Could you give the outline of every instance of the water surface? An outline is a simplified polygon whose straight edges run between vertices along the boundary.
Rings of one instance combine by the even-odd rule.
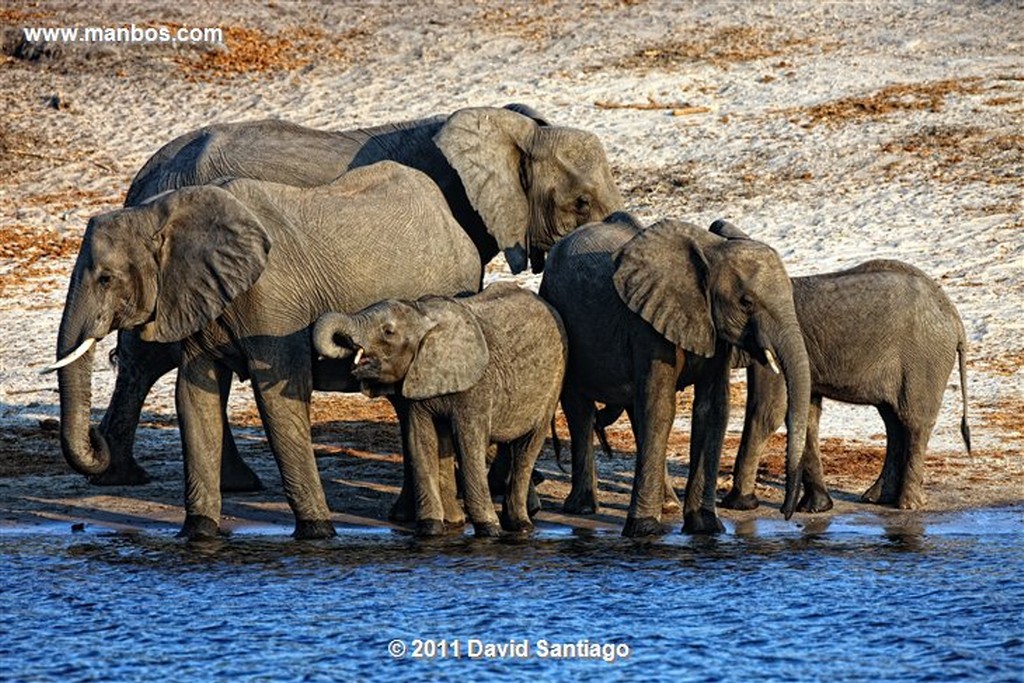
[[[631,541],[610,533],[583,533],[548,527],[527,540],[478,541],[466,536],[426,542],[389,530],[343,529],[338,540],[297,543],[281,527],[243,532],[213,543],[191,544],[174,538],[174,528],[160,534],[71,533],[66,528],[5,530],[0,541],[0,679],[14,681],[351,680],[408,677],[445,680],[520,677],[567,680],[593,675],[602,679],[808,681],[1021,681],[1024,656],[1024,555],[1021,526],[1024,507],[935,515],[853,516],[797,526],[772,520],[730,526],[728,535],[712,539],[671,535],[655,541]],[[554,658],[560,644],[573,644],[576,657]]]

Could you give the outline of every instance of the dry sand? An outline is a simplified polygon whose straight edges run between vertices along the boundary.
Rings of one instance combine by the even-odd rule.
[[[929,511],[1024,502],[1024,314],[1024,41],[1024,7],[1018,2],[656,2],[290,3],[210,3],[182,0],[163,10],[137,0],[79,3],[13,0],[0,9],[0,485],[0,526],[39,524],[41,529],[68,530],[70,523],[173,531],[183,518],[180,451],[170,376],[150,396],[135,450],[156,481],[142,488],[93,488],[63,464],[57,436],[56,378],[36,374],[52,358],[66,283],[88,216],[118,207],[136,170],[167,140],[207,123],[274,117],[334,130],[443,113],[465,106],[528,102],[555,123],[593,129],[603,140],[629,207],[645,221],[668,215],[704,224],[723,216],[780,250],[793,276],[828,271],[875,257],[906,259],[939,280],[961,312],[970,342],[968,383],[975,454],[969,459],[958,439],[959,380],[952,376],[931,444],[926,473]],[[328,498],[340,524],[381,525],[400,478],[397,432],[388,404],[355,396],[317,394],[314,405],[314,440]],[[827,403],[821,428],[826,474],[840,513],[876,513],[913,522],[917,513],[897,513],[856,501],[879,472],[884,451],[883,425],[873,409]],[[226,498],[225,525],[292,524],[247,385],[233,391],[231,412],[243,452],[269,486],[264,492]],[[545,524],[617,529],[625,510],[632,472],[632,441],[625,423],[612,427],[616,456],[600,459],[603,513],[592,519],[555,514],[568,488],[548,446],[541,458]],[[123,26],[222,27],[225,45],[27,44],[20,39],[23,26]],[[735,531],[748,519],[776,520],[783,438],[776,435],[763,462],[760,493],[769,502],[755,513],[722,512]],[[670,448],[670,466],[678,488],[684,485],[688,427],[687,392]],[[743,385],[738,382],[720,485],[726,485],[741,425]],[[114,370],[98,363],[94,377],[96,421],[113,386]],[[512,278],[503,264],[493,264],[487,278]],[[801,516],[796,524],[828,523],[829,515]],[[539,277],[519,279],[534,288]]]

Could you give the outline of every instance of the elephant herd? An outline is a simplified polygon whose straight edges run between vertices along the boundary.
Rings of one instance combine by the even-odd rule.
[[[134,438],[144,400],[157,378],[176,368],[175,402],[183,449],[186,517],[181,534],[195,540],[218,534],[222,491],[257,490],[262,483],[239,456],[225,412],[233,374],[249,381],[300,539],[329,537],[335,532],[313,454],[309,406],[314,389],[387,396],[399,418],[405,467],[403,486],[390,517],[415,523],[417,534],[437,535],[470,521],[479,536],[529,531],[540,504],[532,487],[533,468],[560,401],[571,434],[572,488],[564,510],[585,515],[598,509],[592,433],[624,410],[629,414],[636,442],[636,469],[624,536],[663,534],[662,516],[681,507],[666,474],[666,450],[679,390],[694,385],[689,474],[682,509],[685,532],[714,534],[724,529],[716,514],[716,485],[727,420],[730,371],[744,366],[749,374],[746,418],[732,488],[719,505],[743,510],[758,506],[754,486],[760,447],[785,418],[787,437],[783,514],[830,509],[817,443],[822,397],[876,406],[886,426],[887,448],[883,471],[864,499],[911,509],[922,504],[924,452],[957,356],[964,409],[960,429],[968,448],[964,328],[952,303],[928,276],[903,262],[875,260],[841,272],[791,279],[776,251],[722,220],[705,229],[669,218],[644,226],[626,212],[600,141],[590,132],[550,124],[530,106],[462,108],[451,115],[342,132],[318,131],[275,120],[211,125],[178,137],[157,151],[134,177],[123,208],[91,218],[72,273],[57,341],[57,361],[46,369],[59,372],[61,449],[70,466],[97,484],[144,484],[149,476],[133,457]],[[101,424],[89,424],[94,342],[117,330],[117,383]],[[501,251],[513,272],[543,272],[539,295],[507,282],[481,288],[483,267]],[[487,453],[492,444],[499,450],[489,473]],[[491,494],[504,494],[499,518]]]

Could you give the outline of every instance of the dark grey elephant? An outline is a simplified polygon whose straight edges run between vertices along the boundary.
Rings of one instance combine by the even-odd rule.
[[[803,444],[810,387],[807,357],[793,307],[790,281],[776,252],[766,245],[748,240],[728,240],[682,222],[667,219],[643,229],[628,215],[616,214],[605,222],[583,227],[560,241],[550,253],[540,292],[561,314],[569,337],[569,363],[561,399],[572,441],[574,497],[594,499],[595,481],[592,439],[595,401],[633,408],[638,460],[624,536],[660,534],[665,488],[665,450],[674,417],[676,391],[692,383],[695,387],[689,469],[684,506],[684,533],[719,533],[723,528],[715,512],[716,479],[728,413],[728,385],[733,346],[783,374],[789,398],[786,497],[781,509],[788,520],[797,506],[800,449]]]
[[[145,342],[180,343],[181,361],[176,388],[176,403],[184,450],[186,489],[186,518],[182,533],[193,538],[216,534],[219,522],[221,441],[224,433],[223,388],[233,373],[251,381],[270,447],[279,466],[286,496],[296,518],[296,537],[323,537],[334,533],[312,451],[309,427],[309,402],[312,389],[355,390],[350,364],[314,360],[309,332],[316,319],[327,310],[356,310],[385,297],[415,297],[429,292],[452,294],[476,291],[481,269],[473,244],[453,218],[439,190],[424,174],[389,161],[351,172],[330,185],[306,189],[240,178],[163,193],[141,206],[114,211],[91,219],[71,278],[57,346],[61,411],[61,442],[68,464],[84,475],[105,471],[110,457],[104,438],[89,426],[93,343],[113,330],[134,330]]]
[[[207,183],[226,176],[252,178],[307,188],[331,182],[347,170],[390,159],[425,172],[441,190],[455,218],[475,245],[482,265],[502,250],[514,272],[525,269],[528,256],[536,272],[542,268],[544,254],[559,237],[587,222],[600,219],[623,205],[598,138],[589,132],[548,124],[528,106],[510,105],[506,108],[469,108],[445,116],[339,132],[320,131],[276,120],[210,125],[167,142],[139,171],[128,192],[125,206],[136,206],[163,191]],[[143,403],[154,382],[180,364],[180,345],[145,343],[133,329],[119,333],[115,390],[95,438],[104,440],[111,453],[109,469],[89,477],[96,484],[142,484],[149,477],[133,456],[135,434]],[[238,455],[229,429],[222,436],[224,490],[251,490],[260,488],[259,480]],[[226,380],[222,401],[226,403],[230,380]]]
[[[354,358],[354,374],[369,393],[396,391],[409,402],[405,418],[416,503],[417,533],[427,535],[443,534],[445,510],[439,478],[439,440],[442,431],[452,434],[463,475],[466,512],[478,536],[497,535],[500,526],[492,504],[485,459],[489,443],[507,444],[511,470],[504,498],[501,526],[514,533],[532,530],[527,504],[531,475],[557,404],[565,369],[567,341],[559,315],[539,297],[510,283],[497,283],[470,297],[457,299],[429,297],[416,301],[383,301],[353,315],[331,312],[321,317],[314,330],[314,345],[321,354],[334,358]]]
[[[822,474],[818,437],[822,397],[849,403],[875,405],[885,423],[887,439],[886,456],[881,475],[863,496],[864,501],[891,504],[904,509],[918,508],[924,503],[923,480],[925,454],[929,437],[941,407],[944,389],[958,357],[963,408],[960,431],[970,453],[970,436],[967,422],[966,339],[964,328],[956,309],[937,283],[914,266],[895,260],[872,260],[843,271],[792,279],[794,304],[808,354],[812,386],[804,459],[803,487],[815,501],[814,510],[828,510],[832,505]],[[787,400],[782,382],[754,363],[748,367],[748,389],[744,428],[734,469],[733,486],[720,504],[731,509],[753,509],[759,505],[754,489],[758,462],[765,442],[781,423]],[[740,236],[733,226],[718,226]]]

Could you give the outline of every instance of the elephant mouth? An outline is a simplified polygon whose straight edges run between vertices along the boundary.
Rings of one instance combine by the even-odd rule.
[[[381,371],[381,364],[378,358],[367,355],[362,347],[358,347],[353,361],[352,369],[352,373],[355,378],[361,381],[373,381],[379,379]]]

